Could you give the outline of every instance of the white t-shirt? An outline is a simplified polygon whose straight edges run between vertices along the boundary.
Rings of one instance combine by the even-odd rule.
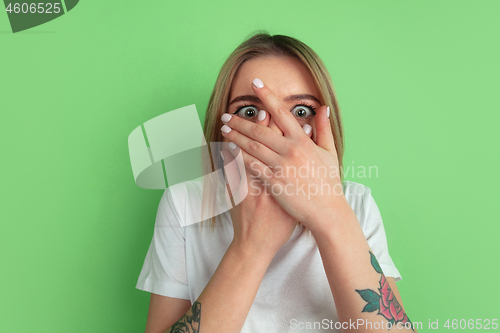
[[[171,188],[166,189],[159,203],[153,238],[135,288],[160,295],[189,300],[193,303],[199,296],[212,276],[233,238],[232,220],[228,211],[218,216],[215,230],[211,233],[209,221],[185,226],[176,208],[183,199],[200,198],[201,182],[188,182],[181,186],[175,186],[176,205],[173,204]],[[277,253],[265,274],[241,332],[289,332],[312,331],[307,329],[302,330],[297,327],[306,327],[307,323],[338,321],[337,313],[320,254],[313,236],[300,224],[294,231],[290,239]],[[361,184],[349,181],[342,182],[344,195],[357,217],[370,247],[387,277],[393,277],[398,281],[401,277],[389,254],[385,232],[380,213],[369,188]],[[330,328],[313,330],[317,332],[336,332]]]

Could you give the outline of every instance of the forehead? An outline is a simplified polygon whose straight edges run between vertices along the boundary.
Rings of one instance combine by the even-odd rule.
[[[281,99],[293,94],[311,94],[320,99],[319,93],[313,78],[303,63],[298,59],[291,57],[264,56],[266,57],[253,58],[246,61],[241,65],[236,74],[231,87],[230,100],[241,95],[255,95],[251,87],[252,82],[255,78],[259,78],[267,86]]]

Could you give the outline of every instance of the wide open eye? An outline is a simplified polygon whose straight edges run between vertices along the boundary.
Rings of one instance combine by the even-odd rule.
[[[311,107],[303,105],[297,105],[291,112],[293,113],[291,114],[298,118],[304,119],[315,114],[315,113]]]
[[[256,107],[252,106],[244,106],[246,107],[242,107],[235,112],[239,117],[250,120],[256,117],[257,117],[258,111],[258,110]]]

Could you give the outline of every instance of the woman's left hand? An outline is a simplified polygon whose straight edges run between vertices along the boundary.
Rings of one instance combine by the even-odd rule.
[[[352,211],[343,193],[340,175],[339,164],[329,119],[329,110],[327,106],[321,106],[317,111],[315,116],[316,144],[309,137],[312,127],[305,124],[303,129],[294,117],[268,87],[264,86],[259,88],[254,85],[261,80],[255,79],[252,87],[256,95],[266,107],[272,118],[283,134],[279,134],[273,129],[233,116],[225,123],[231,130],[223,126],[222,135],[239,146],[253,158],[245,160],[246,168],[264,184],[267,190],[277,201],[285,211],[299,221],[313,233],[328,229],[334,223]],[[226,113],[222,120],[229,118]]]

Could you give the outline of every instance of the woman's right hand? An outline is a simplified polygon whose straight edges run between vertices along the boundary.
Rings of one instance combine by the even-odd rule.
[[[269,192],[266,191],[260,180],[252,176],[251,172],[246,169],[246,179],[248,192],[242,201],[236,205],[229,211],[233,222],[234,235],[233,244],[242,250],[259,255],[268,256],[272,259],[278,250],[288,241],[294,230],[297,224],[294,218],[287,214]],[[251,158],[246,152],[239,147],[233,149],[223,150],[226,178],[229,184],[230,189],[234,191],[243,188],[239,183],[241,181],[240,172],[244,168],[244,164],[237,166],[237,163],[231,163],[237,155],[241,152],[243,160]],[[270,118],[268,113],[266,117],[260,121],[255,119],[257,123],[271,128],[280,133],[282,132]],[[233,200],[239,196],[233,193]]]

